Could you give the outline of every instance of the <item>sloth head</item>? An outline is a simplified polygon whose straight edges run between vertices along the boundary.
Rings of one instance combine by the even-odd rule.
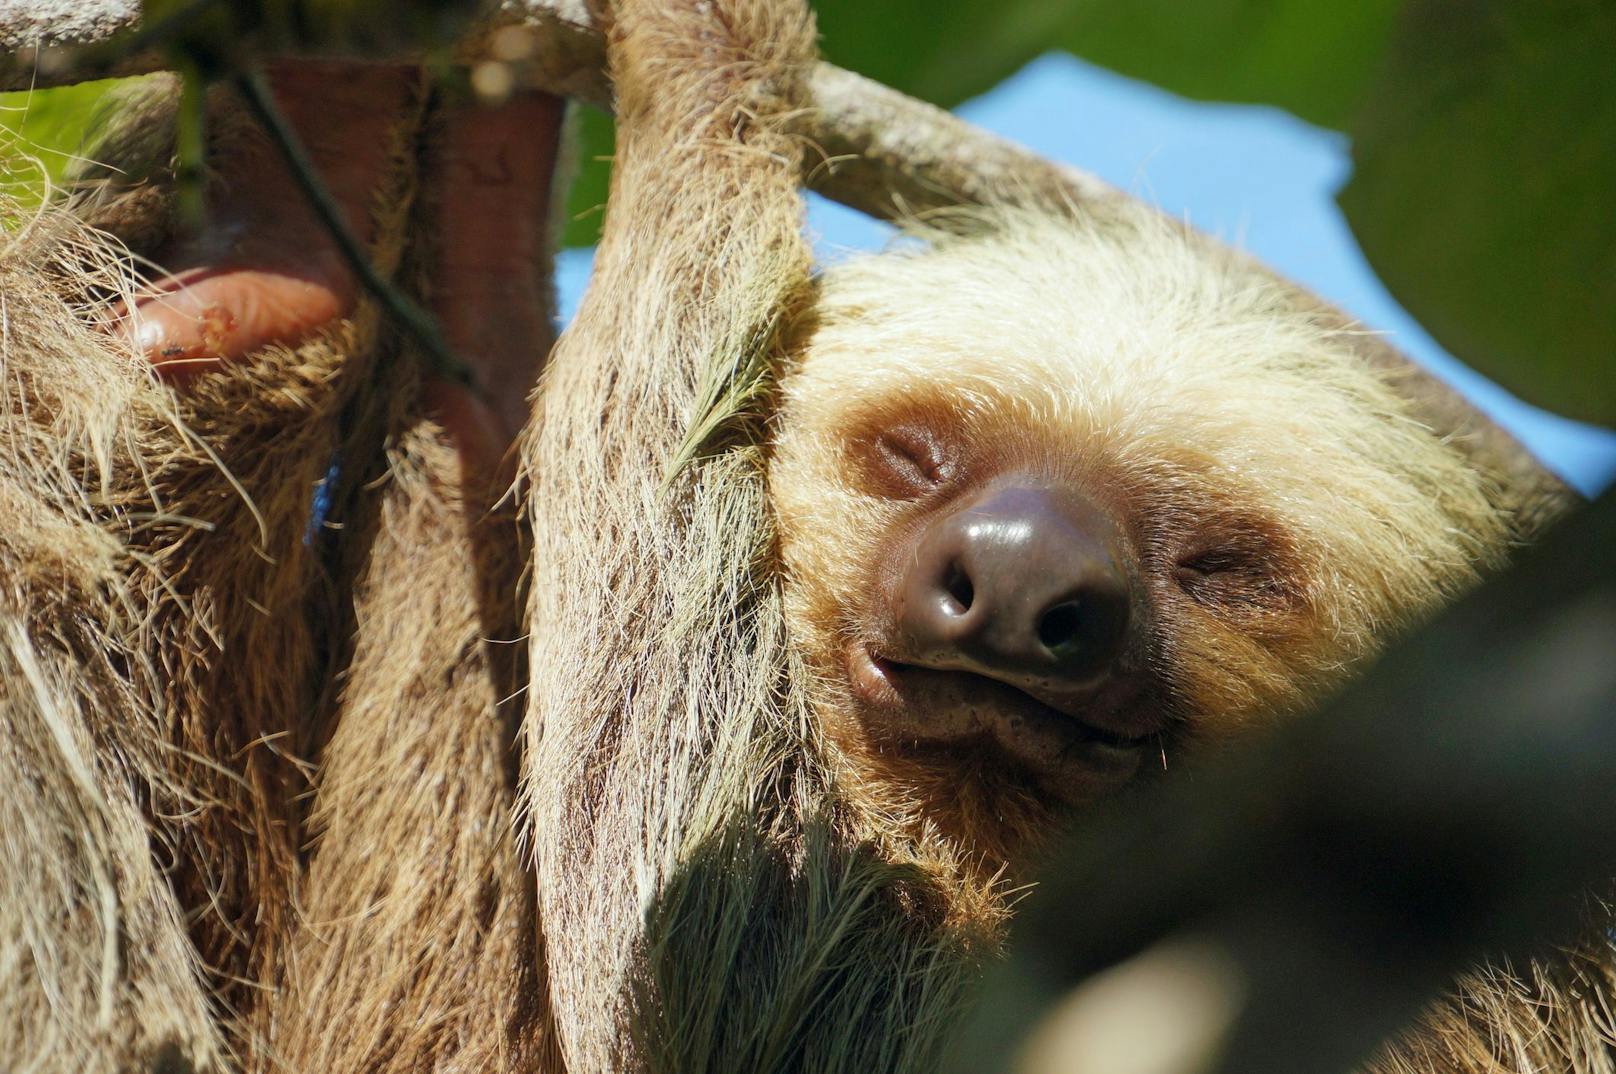
[[[1009,211],[976,233],[833,267],[786,378],[770,477],[786,573],[789,625],[812,670],[819,725],[848,796],[889,829],[937,833],[988,863],[1016,859],[1057,815],[1168,764],[1180,748],[1293,711],[1339,680],[1398,629],[1464,588],[1503,551],[1506,529],[1481,476],[1453,449],[1409,416],[1403,403],[1339,332],[1251,267],[1146,216],[1083,224]]]

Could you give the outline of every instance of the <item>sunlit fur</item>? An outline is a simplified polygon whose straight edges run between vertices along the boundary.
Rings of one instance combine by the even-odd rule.
[[[1484,965],[1462,977],[1451,994],[1431,1006],[1409,1030],[1380,1051],[1364,1069],[1365,1074],[1616,1074],[1616,921],[1609,906],[1590,903],[1589,927],[1578,942],[1552,956],[1519,965]]]
[[[489,511],[482,482],[462,480],[460,459],[444,432],[405,405],[392,416],[387,462],[362,510],[348,515],[344,540],[363,557],[352,578],[354,650],[341,675],[332,732],[319,753],[319,776],[305,835],[312,852],[296,893],[296,919],[273,977],[276,990],[261,1019],[263,1041],[252,1070],[267,1072],[344,1071],[476,1074],[489,1071],[554,1071],[547,1047],[542,963],[536,950],[532,881],[521,862],[512,825],[516,773],[512,746],[520,701],[514,679],[516,532],[509,512]],[[392,396],[406,404],[413,391]]]
[[[619,99],[613,194],[589,295],[553,354],[523,446],[534,542],[524,804],[530,817],[555,1021],[569,1071],[771,1071],[807,1074],[925,1074],[936,1070],[980,953],[969,931],[939,925],[958,899],[935,875],[886,857],[838,808],[804,704],[802,670],[787,646],[758,441],[764,382],[781,316],[805,297],[810,270],[797,193],[804,147],[779,129],[812,56],[812,25],[803,4],[764,0],[621,0],[608,38]]]
[[[962,773],[961,818],[926,816],[890,761],[868,746],[848,698],[839,654],[861,627],[856,615],[881,543],[908,506],[861,487],[848,451],[861,431],[887,423],[921,421],[1012,466],[1026,466],[1104,495],[1120,507],[1140,556],[1160,644],[1154,656],[1181,739],[1222,735],[1300,707],[1408,624],[1476,581],[1480,570],[1501,562],[1511,530],[1482,476],[1460,453],[1419,424],[1343,332],[1328,330],[1287,291],[1231,255],[1143,210],[1075,221],[1018,210],[983,214],[968,234],[850,262],[826,272],[815,317],[785,384],[770,483],[780,522],[792,632],[817,670],[818,706],[864,810],[912,836],[938,820],[992,857],[1037,830],[1041,811],[1003,806],[1010,794],[974,798]],[[1171,580],[1174,557],[1197,533],[1258,533],[1292,594],[1282,607],[1209,607],[1190,598]]]

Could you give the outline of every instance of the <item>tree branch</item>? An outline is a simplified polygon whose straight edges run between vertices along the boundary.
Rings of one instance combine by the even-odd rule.
[[[1071,211],[1121,202],[1130,196],[1080,170],[1052,162],[1016,144],[976,128],[945,111],[846,70],[820,62],[810,78],[811,107],[797,118],[797,131],[819,152],[810,154],[804,183],[830,198],[884,219],[962,203],[1017,202]],[[1460,441],[1477,465],[1497,478],[1526,535],[1534,533],[1571,497],[1564,484],[1458,392],[1416,364],[1381,337],[1365,333],[1359,348],[1369,360],[1393,373],[1422,419],[1442,434]],[[87,77],[75,60],[75,48],[104,41],[139,23],[139,0],[0,0],[0,90],[69,83]],[[484,58],[493,35],[512,24],[529,27],[531,52],[516,65],[520,83],[610,108],[612,91],[604,69],[605,43],[582,0],[503,0],[492,20],[460,47],[463,60]],[[137,74],[158,68],[162,57],[150,53],[126,57],[94,76]],[[1316,303],[1326,319],[1345,328],[1357,322],[1292,282],[1298,294]]]
[[[27,88],[33,81],[31,75],[36,51],[41,61],[40,86],[76,80],[66,62],[65,50],[106,40],[139,24],[140,0],[0,0],[0,53],[8,54],[0,61],[0,90]],[[142,65],[131,63],[130,73],[138,73]],[[145,64],[155,63],[155,58],[146,58]]]

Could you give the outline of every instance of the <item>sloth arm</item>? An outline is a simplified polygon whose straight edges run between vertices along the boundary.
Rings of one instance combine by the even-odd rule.
[[[703,822],[685,814],[698,801],[723,814],[700,787],[728,787],[723,765],[750,762],[739,730],[725,738],[719,730],[768,720],[784,660],[769,588],[753,581],[767,534],[761,480],[753,451],[697,451],[687,467],[675,467],[687,430],[708,418],[723,386],[745,383],[758,341],[771,339],[780,311],[806,291],[810,265],[798,218],[801,146],[780,131],[779,115],[797,103],[796,81],[814,56],[811,23],[801,0],[617,0],[607,41],[617,94],[618,136],[609,205],[594,275],[577,317],[557,345],[521,445],[533,544],[528,591],[529,655],[523,798],[531,835],[553,1013],[571,1070],[646,1070],[655,1051],[676,1044],[658,1035],[658,1004],[643,995],[657,971],[635,971],[647,942],[646,907],[660,899],[674,846]],[[773,1040],[756,1026],[703,1013],[677,1022]],[[705,1062],[700,1069],[759,1069]]]
[[[435,230],[426,239],[432,310],[442,323],[450,348],[474,370],[482,386],[481,395],[442,381],[427,385],[428,400],[467,453],[486,458],[501,455],[525,417],[527,393],[551,332],[546,228],[557,145],[552,135],[559,126],[560,100],[544,95],[525,95],[496,106],[452,105],[444,110],[441,135],[425,155],[424,194],[435,203]],[[126,313],[118,328],[176,385],[270,344],[296,345],[352,310],[359,294],[356,280],[271,146],[258,141],[223,155],[209,191],[207,227],[170,245],[156,258],[167,270]],[[372,198],[387,169],[390,135],[414,91],[417,75],[410,68],[304,61],[276,63],[270,74],[274,93],[362,245],[373,241]]]

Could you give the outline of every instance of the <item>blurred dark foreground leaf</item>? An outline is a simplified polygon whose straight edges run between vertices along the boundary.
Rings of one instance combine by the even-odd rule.
[[[1008,1070],[1019,1041],[1056,1000],[1081,980],[1164,939],[1192,939],[1229,959],[1244,1005],[1208,1074],[1345,1074],[1484,953],[1519,958],[1555,935],[1570,938],[1589,890],[1616,878],[1616,497],[1608,495],[1569,520],[1519,563],[1411,638],[1324,710],[1115,808],[1058,852],[1018,914],[1011,960],[993,976],[949,1070],[964,1074]]]

